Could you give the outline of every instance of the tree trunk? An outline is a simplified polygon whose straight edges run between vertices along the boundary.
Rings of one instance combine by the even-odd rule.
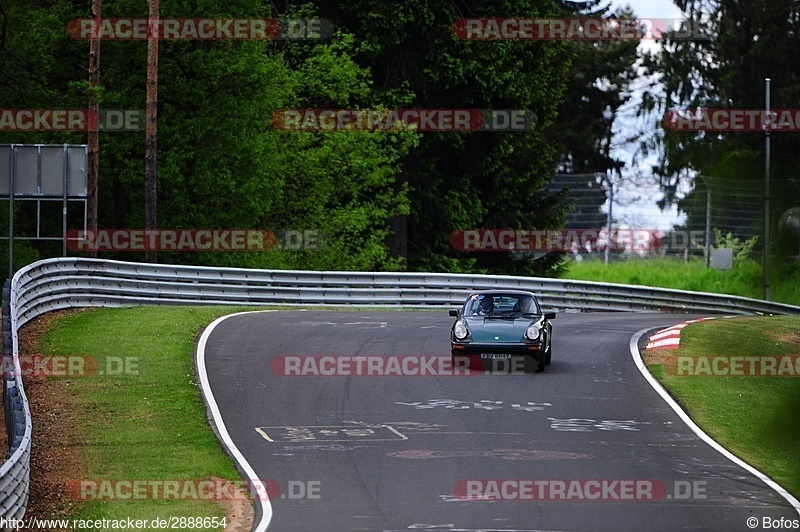
[[[88,146],[87,179],[87,230],[96,231],[98,227],[98,186],[99,164],[99,133],[97,120],[99,120],[99,103],[95,95],[91,93],[89,101],[89,109],[92,116],[93,126],[89,129],[87,142]],[[93,36],[90,43],[89,70],[89,84],[92,89],[98,88],[100,84],[100,53],[101,39]],[[91,18],[96,19],[98,27],[101,16],[101,8],[102,0],[92,0],[91,7]],[[92,248],[89,252],[89,257],[97,257],[97,251]]]
[[[148,0],[150,8],[149,17],[149,27],[147,51],[146,129],[145,158],[145,227],[146,231],[156,231],[158,227],[157,218],[157,98],[158,76],[158,41],[160,37],[158,24],[159,16],[159,0]],[[146,255],[147,262],[158,262],[158,250],[147,250]]]

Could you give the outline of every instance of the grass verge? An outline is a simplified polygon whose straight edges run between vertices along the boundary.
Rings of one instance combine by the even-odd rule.
[[[667,363],[666,357],[726,357],[739,356],[771,358],[800,355],[800,317],[743,317],[711,320],[689,325],[682,330],[680,348],[671,350],[646,350],[643,355],[650,371],[669,391],[702,429],[732,453],[769,476],[796,497],[800,497],[800,393],[800,377],[794,364],[785,376],[708,376],[705,370],[702,375],[678,375],[679,366]],[[722,372],[731,365],[728,360],[718,366]],[[698,373],[701,367],[695,358],[692,368]],[[749,361],[743,371],[749,372]],[[759,360],[754,367],[762,367]]]
[[[680,259],[658,258],[641,259],[633,257],[628,260],[606,264],[598,260],[572,261],[561,278],[568,279],[607,282],[729,294],[758,299],[763,299],[763,273],[760,265],[750,260],[737,261],[733,269],[724,271],[706,268],[703,259],[693,259],[688,262]],[[771,274],[771,297],[773,301],[796,305],[800,305],[800,263],[786,265],[780,269],[774,268]]]
[[[68,517],[72,519],[167,519],[171,517],[225,517],[228,503],[192,495],[191,491],[183,492],[179,499],[165,500],[151,487],[143,498],[132,497],[130,488],[115,481],[192,481],[188,484],[196,488],[203,481],[213,479],[240,481],[239,475],[206,421],[205,409],[196,384],[192,357],[196,333],[220,315],[254,308],[220,307],[135,307],[116,309],[96,309],[74,312],[57,318],[38,341],[39,355],[56,357],[72,357],[83,360],[84,375],[50,376],[45,380],[67,381],[74,442],[63,442],[75,446],[80,466],[69,475],[81,478],[63,478],[70,499]],[[84,486],[82,493],[80,481],[95,482]],[[93,491],[99,500],[91,500]],[[198,530],[211,530],[215,528],[194,528]],[[116,488],[110,492],[103,486]]]

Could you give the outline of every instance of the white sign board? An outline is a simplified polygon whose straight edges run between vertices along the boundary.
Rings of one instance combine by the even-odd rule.
[[[711,253],[710,264],[712,268],[720,270],[728,270],[732,269],[733,261],[733,249],[729,248],[712,248]]]
[[[10,192],[10,175],[14,176],[14,196],[63,197],[65,189],[67,197],[85,197],[87,193],[87,177],[88,151],[86,145],[0,145],[0,196],[8,196]]]

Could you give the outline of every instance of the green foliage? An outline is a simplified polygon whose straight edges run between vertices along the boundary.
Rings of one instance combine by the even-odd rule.
[[[70,38],[65,31],[66,21],[77,15],[71,2],[67,0],[50,0],[43,6],[21,1],[5,2],[7,21],[5,27],[7,34],[0,49],[0,108],[7,109],[42,108],[50,109],[59,108],[86,108],[86,103],[76,98],[78,92],[70,89],[70,83],[76,80],[76,76],[86,72],[86,67],[78,70],[76,62],[69,60],[77,53],[78,43]],[[80,141],[80,135],[73,133],[2,132],[2,143],[75,142]]]
[[[408,214],[407,186],[396,183],[401,158],[418,142],[415,133],[313,133],[276,131],[270,120],[275,110],[294,107],[360,106],[375,104],[371,72],[350,59],[356,51],[353,36],[340,31],[332,40],[313,44],[280,47],[274,43],[226,41],[160,41],[159,46],[158,198],[160,228],[283,229],[322,230],[326,235],[325,247],[318,252],[218,253],[160,253],[160,260],[237,266],[332,269],[398,269],[399,261],[388,256],[385,241],[389,217]],[[67,20],[87,15],[69,2],[54,2],[52,7],[11,5],[9,52],[0,56],[6,66],[0,77],[13,79],[11,70],[24,72],[16,85],[2,83],[0,107],[84,108],[90,96],[100,97],[103,108],[142,109],[145,100],[146,52],[143,41],[103,41],[101,48],[101,88],[90,89],[86,77],[88,41],[74,41],[65,35]],[[108,228],[144,227],[143,164],[144,141],[141,132],[101,135],[100,226]],[[272,11],[260,0],[240,0],[236,2],[162,0],[162,17],[225,16],[241,17],[270,16]],[[147,3],[131,0],[104,0],[102,16],[147,16]],[[80,134],[18,136],[11,141],[85,142]],[[142,259],[136,254],[105,254],[108,258]],[[307,5],[297,11],[315,17]],[[36,35],[29,32],[31,25],[42,28]]]
[[[631,258],[625,261],[612,263],[607,265],[599,261],[570,262],[566,271],[562,274],[562,278],[627,284],[631,284],[705,292],[729,294],[758,299],[763,298],[763,271],[759,263],[749,259],[745,259],[735,262],[734,269],[723,271],[705,267],[705,260],[692,260],[688,262],[677,259],[658,258],[638,259]],[[800,263],[795,262],[775,267],[772,271],[771,299],[778,302],[796,305],[800,305]]]
[[[715,248],[728,248],[733,250],[734,265],[742,264],[744,261],[749,260],[752,255],[755,246],[758,240],[757,236],[752,237],[743,241],[739,238],[733,236],[730,232],[723,236],[722,232],[718,228],[713,228],[714,234]]]
[[[675,4],[696,21],[705,24],[710,39],[665,38],[661,51],[648,57],[645,62],[648,73],[657,74],[664,85],[664,91],[655,88],[643,96],[642,114],[652,113],[660,118],[670,108],[699,108],[765,109],[764,79],[772,78],[772,109],[792,109],[800,97],[800,57],[796,52],[800,44],[800,4],[794,0],[674,0]],[[712,189],[718,201],[725,193],[728,209],[742,211],[736,224],[755,234],[763,232],[763,213],[739,208],[740,201],[730,188],[763,190],[764,168],[764,136],[754,132],[741,133],[729,132],[711,134],[702,132],[667,131],[659,119],[659,130],[641,145],[645,153],[661,152],[661,160],[655,169],[664,193],[662,205],[677,203],[689,216],[689,229],[701,228],[705,191],[699,180],[695,184],[696,189],[679,202],[678,188],[697,173],[717,178]],[[772,206],[778,215],[798,202],[798,193],[791,180],[800,177],[800,153],[796,148],[796,138],[790,134],[773,134],[772,139]],[[741,195],[750,196],[755,192],[745,192]]]
[[[605,173],[609,171],[618,172],[624,167],[624,162],[611,156],[611,144],[620,108],[630,100],[630,84],[639,76],[635,65],[639,57],[637,51],[640,40],[576,41],[569,48],[571,67],[568,73],[566,94],[558,110],[558,117],[547,133],[548,137],[557,143],[559,155],[559,173]],[[583,17],[610,17],[609,8],[595,9],[589,2],[580,12],[572,14]],[[612,15],[621,18],[631,18],[636,15],[628,9],[618,9]]]
[[[612,141],[619,126],[618,114],[631,98],[631,84],[638,75],[636,64],[639,58],[637,50],[640,40],[573,41],[567,50],[570,55],[571,67],[568,72],[566,92],[554,123],[546,132],[546,136],[555,144],[558,156],[556,171],[560,174],[587,174],[591,176],[577,181],[570,187],[573,197],[580,196],[580,201],[570,206],[569,228],[597,229],[606,225],[606,215],[603,210],[608,194],[595,176],[599,173],[620,175],[625,163],[612,155]],[[579,5],[577,12],[574,4],[563,7],[568,17],[610,18],[610,7],[597,8],[598,2],[588,2]],[[631,18],[636,15],[628,8],[614,10],[613,17]],[[598,193],[587,193],[586,186],[594,188]]]
[[[459,40],[452,31],[453,21],[464,16],[555,16],[574,12],[554,0],[480,0],[466,15],[455,4],[361,0],[345,3],[305,2],[274,4],[260,0],[161,0],[161,17],[326,17],[338,30],[329,41],[264,42],[222,41],[160,41],[159,46],[158,146],[159,228],[282,229],[317,230],[325,236],[323,249],[307,252],[272,251],[263,253],[160,253],[160,261],[253,267],[388,270],[405,268],[440,271],[551,275],[560,271],[561,254],[551,254],[535,260],[501,253],[470,255],[450,249],[451,232],[468,228],[559,228],[568,209],[562,196],[542,193],[559,160],[568,157],[614,165],[608,158],[607,141],[611,123],[603,115],[606,108],[617,109],[630,67],[630,42],[578,48],[563,42],[481,42]],[[146,44],[140,41],[102,41],[100,87],[90,88],[87,80],[88,42],[71,39],[65,31],[69,19],[87,17],[88,4],[57,0],[29,3],[8,1],[9,35],[0,54],[0,108],[85,108],[90,97],[99,100],[104,109],[142,109],[145,100]],[[354,108],[525,109],[536,114],[535,128],[517,133],[297,132],[276,130],[269,120],[276,110],[293,108]],[[100,228],[140,228],[144,226],[144,141],[142,132],[101,134],[99,194]],[[559,110],[578,110],[562,102],[586,91],[594,98],[591,109],[580,109],[579,116],[592,115],[591,125],[568,142],[552,139]],[[103,0],[103,17],[147,17],[147,3],[139,0]],[[83,133],[18,133],[5,139],[11,142],[84,142]],[[408,220],[408,257],[387,244]],[[140,254],[105,253],[104,257],[141,260]],[[579,138],[580,149],[564,155],[564,146]],[[597,79],[607,84],[607,89],[596,89]],[[35,245],[46,256],[47,245]]]
[[[321,14],[356,35],[362,46],[354,58],[372,69],[378,90],[386,106],[419,108],[524,109],[534,111],[539,121],[531,131],[508,133],[426,133],[420,138],[418,147],[403,160],[403,181],[409,185],[410,213],[408,220],[408,263],[410,269],[436,271],[469,271],[514,274],[553,274],[561,258],[555,254],[538,260],[514,258],[511,254],[464,254],[451,249],[448,238],[454,231],[479,227],[494,228],[560,227],[567,209],[562,200],[539,192],[553,173],[556,153],[543,133],[553,122],[564,93],[569,60],[566,42],[509,42],[466,41],[458,39],[452,31],[453,22],[465,16],[552,16],[558,12],[551,1],[513,0],[485,0],[471,3],[468,15],[454,4],[415,0],[400,3],[377,0],[360,0],[344,3],[321,3]]]

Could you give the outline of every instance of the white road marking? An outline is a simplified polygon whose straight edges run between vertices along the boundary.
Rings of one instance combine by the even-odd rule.
[[[378,425],[371,428],[335,425],[316,425],[312,426],[283,426],[255,427],[256,431],[266,440],[272,443],[333,442],[343,442],[366,441],[372,442],[381,441],[392,441],[405,440],[409,438],[390,425]],[[399,436],[395,438],[380,434],[374,429],[382,429],[389,432],[388,436]],[[267,435],[268,429],[272,436]]]
[[[257,427],[254,429],[266,440],[270,442],[274,442],[261,428]]]
[[[424,403],[422,401],[410,402],[394,402],[398,405],[411,406],[415,409],[431,409],[439,407],[443,407],[449,409],[463,410],[472,408],[482,410],[497,410],[503,408],[503,401],[482,400],[478,402],[463,401],[450,399],[432,399]],[[513,410],[522,411],[538,411],[553,405],[550,403],[540,403],[528,402],[526,406],[522,406],[520,402],[511,405]]]
[[[251,486],[261,486],[261,482],[258,476],[230,437],[209,383],[205,362],[205,351],[208,339],[216,326],[231,317],[247,314],[263,312],[277,312],[273,310],[262,310],[236,313],[223,316],[215,320],[205,329],[198,342],[196,359],[200,385],[208,408],[212,415],[213,421],[220,438],[242,470],[249,479]],[[259,522],[254,523],[253,532],[263,532],[267,530],[272,517],[272,507],[265,489],[257,497],[253,497],[255,504],[261,504],[261,516]]]

